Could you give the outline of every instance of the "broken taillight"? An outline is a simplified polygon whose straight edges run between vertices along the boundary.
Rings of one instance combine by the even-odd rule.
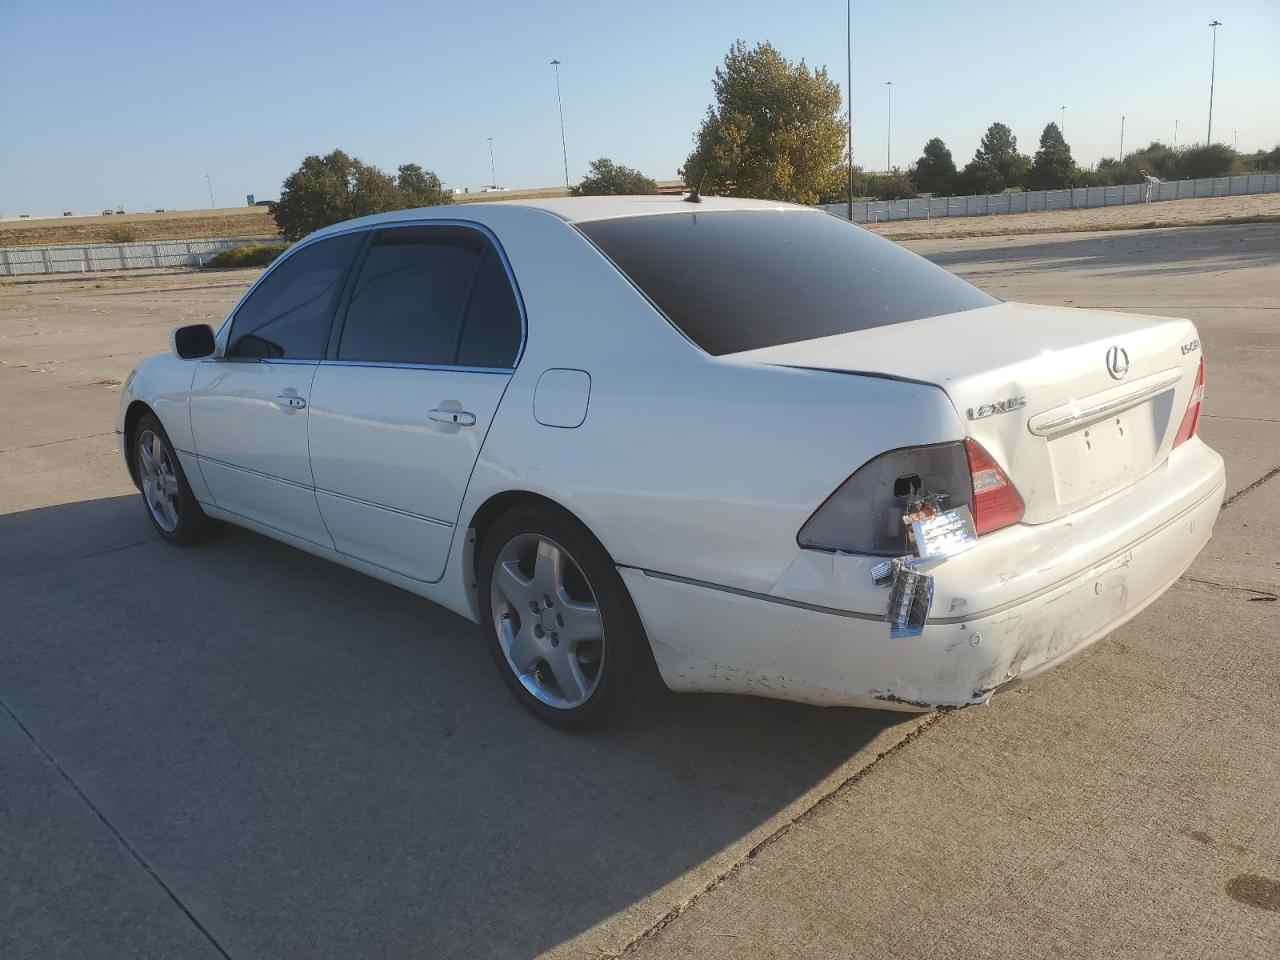
[[[1204,361],[1202,356],[1199,364],[1196,378],[1185,413],[1173,442],[1175,448],[1196,434],[1204,394],[1205,376]]]
[[[1021,519],[1024,511],[1023,500],[1005,473],[984,448],[971,438],[964,441],[973,493],[972,506],[973,521],[977,534],[981,535],[1015,523]]]

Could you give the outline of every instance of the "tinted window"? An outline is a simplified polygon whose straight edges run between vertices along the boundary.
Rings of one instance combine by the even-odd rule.
[[[290,255],[267,275],[238,309],[232,323],[227,356],[256,358],[321,359],[325,353],[333,310],[349,265],[365,236],[354,233],[315,242]]]
[[[361,265],[348,306],[338,351],[338,359],[442,365],[457,365],[506,368],[513,366],[521,339],[521,319],[515,295],[502,262],[494,247],[478,232],[452,227],[414,227],[379,231]]]
[[[695,343],[713,356],[832,335],[990,305],[998,301],[928,261],[847,221],[816,211],[765,211],[695,212],[603,220],[576,225]]]
[[[506,368],[514,366],[521,340],[521,317],[515,294],[503,264],[495,248],[489,244],[480,262],[469,302],[457,363],[468,366]]]
[[[428,364],[453,364],[458,353],[465,307],[486,242],[479,234],[447,228],[407,228],[379,231],[362,264],[351,295],[338,352],[338,359]]]

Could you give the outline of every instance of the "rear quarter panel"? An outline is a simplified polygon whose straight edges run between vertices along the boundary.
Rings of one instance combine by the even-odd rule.
[[[810,514],[861,464],[890,448],[960,439],[964,430],[943,391],[925,384],[711,358],[687,342],[575,228],[544,215],[513,207],[510,218],[491,215],[489,222],[504,244],[525,301],[529,327],[526,350],[496,416],[469,485],[459,524],[464,529],[486,499],[512,489],[544,495],[573,512],[594,532],[617,563],[766,593],[798,555],[796,534]],[[583,369],[592,375],[587,419],[575,429],[542,426],[533,417],[534,389],[543,372],[551,367]],[[453,575],[470,579],[461,537],[454,537]]]

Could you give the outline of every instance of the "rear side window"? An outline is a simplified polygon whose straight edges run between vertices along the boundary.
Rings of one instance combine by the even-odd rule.
[[[232,322],[227,356],[256,359],[296,359],[317,360],[324,356],[335,305],[348,269],[363,240],[363,234],[353,233],[315,242],[296,251],[268,273],[237,310]]]
[[[351,292],[337,354],[339,360],[418,364],[512,367],[521,338],[520,315],[508,277],[494,248],[481,233],[460,228],[427,226],[379,230],[360,268]]]
[[[479,264],[467,310],[457,362],[461,365],[480,367],[507,368],[514,366],[520,345],[522,329],[520,312],[510,280],[495,247],[491,243],[486,249]]]
[[[690,340],[710,354],[721,355],[877,327],[995,304],[997,300],[928,261],[856,225],[821,212],[797,210],[754,210],[676,213],[585,222],[577,225]]]

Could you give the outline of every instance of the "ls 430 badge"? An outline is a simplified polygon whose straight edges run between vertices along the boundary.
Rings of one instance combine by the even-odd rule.
[[[970,420],[975,420],[985,418],[997,414],[1007,413],[1022,408],[1026,406],[1026,396],[1016,396],[983,404],[975,408],[968,408],[967,415]]]

